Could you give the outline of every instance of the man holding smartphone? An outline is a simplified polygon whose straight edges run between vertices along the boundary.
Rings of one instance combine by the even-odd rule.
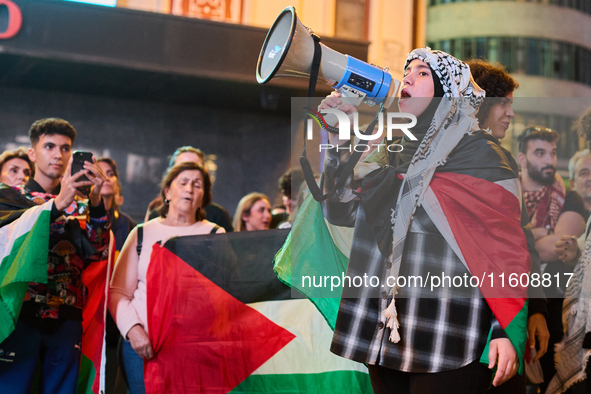
[[[13,356],[0,359],[0,387],[2,392],[19,393],[29,392],[39,359],[42,372],[39,387],[42,393],[75,393],[81,356],[82,312],[86,299],[86,289],[82,281],[82,272],[93,261],[105,260],[109,238],[109,219],[100,194],[106,176],[93,158],[93,162],[84,162],[81,170],[71,174],[71,150],[76,134],[75,129],[66,121],[56,118],[48,118],[34,122],[29,132],[31,147],[28,153],[36,168],[35,176],[21,189],[0,186],[0,227],[18,219],[28,208],[54,199],[51,217],[47,266],[48,272],[47,285],[30,282],[15,329],[0,345],[3,353]],[[88,196],[83,194],[84,187],[91,187]],[[85,223],[80,222],[85,214]],[[88,180],[81,180],[84,174]]]

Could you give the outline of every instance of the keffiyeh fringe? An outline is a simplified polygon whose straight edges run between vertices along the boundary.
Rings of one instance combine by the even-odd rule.
[[[547,389],[546,394],[552,394],[563,393],[574,384],[588,378],[585,371],[591,353],[591,349],[586,349],[582,347],[586,333],[591,332],[591,302],[591,237],[587,237],[585,248],[579,261],[575,267],[572,278],[565,295],[562,318],[565,329],[564,346],[560,353],[560,360],[557,366],[557,371]]]

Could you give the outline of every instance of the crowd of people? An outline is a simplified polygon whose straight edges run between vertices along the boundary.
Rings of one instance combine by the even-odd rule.
[[[474,275],[486,269],[492,275],[514,272],[549,277],[553,282],[547,286],[520,286],[509,296],[500,297],[493,289],[470,288],[469,298],[449,297],[416,298],[406,289],[388,285],[377,296],[369,290],[344,288],[331,349],[337,355],[367,364],[374,393],[433,393],[454,391],[464,393],[526,393],[527,382],[539,384],[540,393],[581,393],[590,391],[584,374],[591,344],[591,325],[586,325],[589,310],[571,300],[590,292],[583,280],[579,287],[568,289],[562,276],[574,272],[587,279],[584,264],[591,256],[587,242],[591,204],[591,151],[578,151],[569,162],[569,191],[557,171],[557,131],[543,127],[531,126],[518,136],[519,150],[516,159],[500,144],[515,115],[512,109],[513,93],[520,85],[500,66],[477,60],[463,62],[439,51],[418,48],[409,55],[406,64],[399,110],[417,116],[413,139],[406,135],[398,142],[404,149],[396,154],[382,152],[379,169],[357,178],[339,172],[350,155],[348,150],[328,150],[321,185],[329,196],[321,205],[328,223],[355,228],[346,274],[398,277],[445,271],[455,276]],[[46,284],[30,282],[12,333],[0,345],[11,360],[0,359],[0,388],[12,393],[29,392],[38,363],[42,366],[40,384],[44,392],[75,392],[80,360],[82,309],[86,301],[81,275],[85,268],[108,255],[109,229],[113,231],[117,257],[111,281],[107,338],[108,375],[119,368],[130,393],[145,393],[143,362],[155,357],[147,327],[146,276],[153,245],[176,236],[218,234],[292,227],[307,188],[300,170],[290,170],[278,181],[283,206],[274,208],[268,196],[254,191],[240,200],[232,220],[225,209],[213,202],[212,183],[201,150],[185,145],[174,152],[161,183],[160,195],[147,207],[144,223],[138,225],[121,210],[124,200],[116,162],[107,156],[84,163],[84,169],[72,175],[72,150],[77,131],[64,119],[49,118],[36,121],[29,131],[31,146],[0,154],[0,226],[9,226],[34,206],[51,204]],[[353,118],[358,109],[335,92],[322,101],[319,109],[338,108]],[[591,142],[591,111],[576,123],[579,132]],[[562,311],[578,308],[578,316],[563,323]],[[330,135],[334,148],[344,142]],[[334,184],[344,185],[333,194]],[[584,328],[573,332],[573,324]],[[87,195],[80,188],[91,187]],[[339,184],[339,176],[349,177]]]

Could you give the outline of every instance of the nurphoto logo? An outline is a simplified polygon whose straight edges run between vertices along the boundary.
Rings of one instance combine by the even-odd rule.
[[[319,112],[309,108],[304,107],[304,111],[309,117],[306,124],[306,136],[307,140],[313,140],[313,120],[322,128],[326,130],[330,130],[329,123],[334,124],[338,123],[338,130],[339,140],[350,140],[352,129],[355,136],[361,141],[373,141],[381,139],[385,128],[387,140],[393,140],[393,130],[400,130],[411,140],[415,141],[418,139],[408,130],[417,124],[417,119],[415,115],[409,113],[393,112],[389,112],[385,114],[386,121],[384,123],[384,113],[380,112],[378,116],[377,131],[370,135],[363,135],[363,131],[359,131],[358,112],[353,113],[353,127],[351,127],[351,122],[348,115],[342,111],[335,108],[323,109]],[[347,150],[363,151],[369,151],[371,146],[377,147],[378,151],[382,146],[391,152],[400,152],[404,148],[399,144],[365,144],[361,143],[346,147]],[[320,144],[320,151],[336,148],[333,144]]]

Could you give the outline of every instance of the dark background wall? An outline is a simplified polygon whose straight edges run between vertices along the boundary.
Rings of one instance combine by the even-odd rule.
[[[148,204],[157,194],[159,181],[167,165],[168,158],[178,146],[189,145],[201,148],[208,156],[208,165],[216,178],[213,191],[214,201],[223,206],[232,214],[239,199],[250,191],[260,191],[275,199],[277,195],[277,180],[290,164],[290,132],[289,117],[271,114],[253,113],[246,111],[113,98],[32,89],[0,88],[0,147],[4,149],[20,145],[28,146],[27,133],[32,122],[43,117],[60,117],[69,121],[77,130],[79,134],[74,147],[81,150],[91,150],[97,155],[107,155],[115,159],[118,164],[125,199],[124,210],[138,220],[142,218]]]
[[[225,207],[232,216],[240,197],[253,191],[266,193],[274,204],[277,200],[277,180],[290,166],[291,137],[290,128],[291,98],[306,96],[307,80],[292,78],[275,79],[265,85],[256,84],[255,72],[258,56],[268,29],[117,8],[110,8],[62,1],[42,0],[12,0],[22,12],[22,26],[15,36],[0,39],[0,149],[9,149],[29,145],[27,131],[35,120],[46,117],[61,117],[70,122],[79,132],[74,149],[93,151],[98,156],[109,156],[117,161],[125,199],[123,209],[139,221],[143,218],[147,205],[158,193],[158,184],[171,154],[180,146],[191,145],[202,149],[207,155],[206,165],[215,179],[213,191],[214,201]],[[360,59],[366,59],[368,43],[330,38],[322,38],[326,45]],[[0,5],[0,34],[14,15]],[[324,97],[329,91],[329,86],[319,86],[315,95]]]

